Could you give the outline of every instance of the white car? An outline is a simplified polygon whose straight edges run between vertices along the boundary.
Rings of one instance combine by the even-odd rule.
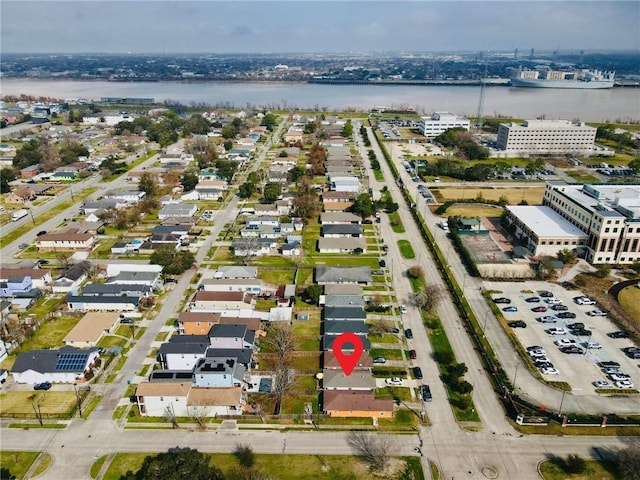
[[[559,299],[554,297],[549,297],[551,298],[546,298],[545,297],[544,302],[550,305],[555,305],[560,304],[563,302]]]
[[[402,379],[401,379],[398,377],[391,377],[393,378],[389,378],[385,379],[385,384],[390,385],[396,385],[394,386],[402,385]]]
[[[544,315],[546,316],[536,317],[536,321],[540,322],[541,323],[556,323],[557,321],[556,317],[548,315]]]
[[[406,314],[408,311],[406,305],[402,304],[404,305],[400,305],[399,308],[401,314]]]
[[[550,367],[540,368],[541,373],[545,375],[555,375],[559,374],[559,372],[556,368]]]
[[[602,345],[597,342],[584,342],[583,341],[582,346],[588,349],[601,349],[602,347]]]
[[[594,305],[597,303],[587,297],[577,297],[574,299],[577,304],[582,305]]]
[[[566,338],[562,338],[557,340],[556,341],[555,339],[554,344],[559,347],[563,347],[575,345],[578,343],[575,340]]]
[[[634,383],[629,380],[622,380],[615,383],[616,387],[622,389],[629,389],[634,388]]]
[[[610,382],[606,381],[594,381],[592,384],[597,388],[612,388],[613,386],[614,385]]]
[[[607,314],[607,313],[601,310],[597,309],[589,311],[586,312],[586,314],[590,316],[606,316]]]
[[[534,357],[546,357],[546,352],[543,350],[533,350],[528,352],[529,356]]]
[[[614,374],[610,374],[609,377],[611,380],[616,382],[621,381],[627,381],[630,379],[630,375],[623,373],[616,373]]]
[[[551,327],[547,329],[544,331],[548,334],[553,335],[564,335],[568,334],[568,332],[565,328],[561,327]]]

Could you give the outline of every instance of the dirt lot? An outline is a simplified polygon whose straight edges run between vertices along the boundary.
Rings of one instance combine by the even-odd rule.
[[[489,217],[500,217],[504,211],[502,207],[495,207],[482,205],[466,204],[458,204],[460,205],[455,205],[447,209],[444,216],[478,217],[482,218]]]
[[[488,200],[497,201],[502,197],[506,197],[508,204],[513,205],[520,203],[523,199],[527,201],[529,205],[538,205],[542,203],[544,187],[527,187],[523,186],[517,187],[509,186],[511,187],[447,187],[429,188],[436,199],[441,202],[458,199],[471,199],[481,197]]]

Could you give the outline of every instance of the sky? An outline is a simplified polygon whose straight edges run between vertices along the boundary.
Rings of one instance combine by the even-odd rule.
[[[640,2],[636,1],[471,1],[406,1],[396,0],[374,1],[355,0],[333,1],[205,1],[125,1],[109,0],[79,1],[49,1],[1,0],[0,5],[0,51],[6,53],[303,53],[378,52],[506,51],[553,50],[640,50]]]

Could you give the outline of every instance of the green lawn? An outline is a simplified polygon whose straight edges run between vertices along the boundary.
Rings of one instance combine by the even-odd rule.
[[[540,469],[543,479],[548,480],[622,480],[625,478],[619,471],[615,462],[609,461],[601,461],[587,460],[585,473],[579,474],[571,474],[565,473],[561,467],[557,464],[558,462],[552,460],[548,460],[541,463]]]
[[[415,254],[412,247],[410,242],[407,240],[398,240],[398,246],[403,257],[407,259],[411,259],[415,258]]]
[[[351,456],[295,455],[273,455],[255,454],[255,467],[265,473],[272,475],[270,478],[281,480],[372,480],[381,478],[369,471],[359,458]],[[129,470],[137,471],[148,454],[134,453],[118,453],[109,466],[103,480],[117,480]],[[206,454],[211,464],[216,466],[225,473],[240,467],[238,461],[233,454]],[[413,474],[410,478],[418,480],[424,480],[419,459],[411,457],[404,457],[405,461]],[[98,458],[97,462],[104,461]]]
[[[405,229],[403,225],[399,215],[397,211],[393,213],[389,214],[389,219],[392,229],[395,233],[404,233]]]
[[[0,451],[0,463],[3,469],[7,469],[14,476],[18,479],[22,479],[39,455],[39,452],[11,451]]]
[[[63,344],[62,340],[79,321],[81,317],[52,317],[43,321],[41,325],[36,330],[31,338],[27,340],[19,347],[18,351],[25,351],[37,349],[45,349],[62,346]],[[56,299],[52,299],[51,303],[57,304]]]
[[[384,357],[388,360],[402,360],[402,349],[392,349],[372,348],[370,352],[370,357],[376,357],[380,356]]]

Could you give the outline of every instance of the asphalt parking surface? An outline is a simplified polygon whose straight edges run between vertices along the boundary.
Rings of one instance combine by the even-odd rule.
[[[566,290],[559,285],[531,281],[522,283],[509,283],[494,285],[503,292],[491,295],[493,298],[504,297],[511,299],[511,304],[498,304],[500,310],[511,305],[518,308],[517,312],[502,312],[506,320],[525,320],[527,328],[513,328],[514,332],[524,347],[535,345],[543,347],[549,360],[559,372],[557,375],[543,375],[548,381],[563,381],[570,384],[574,395],[595,395],[595,388],[591,382],[599,380],[609,380],[597,364],[601,361],[612,360],[621,364],[620,371],[630,375],[636,389],[640,389],[640,360],[631,360],[619,349],[633,345],[631,339],[612,339],[605,334],[620,329],[606,316],[590,316],[585,313],[600,307],[596,305],[579,305],[574,302],[574,297],[584,295],[578,290]],[[542,305],[549,306],[541,296],[539,303],[528,303],[524,299],[538,295],[539,291],[549,291],[577,316],[573,319],[559,319],[554,323],[539,323],[535,318],[558,313],[549,308],[546,312],[534,312],[530,309]],[[602,349],[589,349],[583,354],[568,354],[561,352],[553,342],[561,338],[572,339],[583,349],[587,341],[600,343]],[[567,325],[577,322],[583,323],[586,329],[593,331],[591,336],[575,336],[570,333],[563,335],[551,335],[544,332],[551,327],[563,327],[568,330]]]

